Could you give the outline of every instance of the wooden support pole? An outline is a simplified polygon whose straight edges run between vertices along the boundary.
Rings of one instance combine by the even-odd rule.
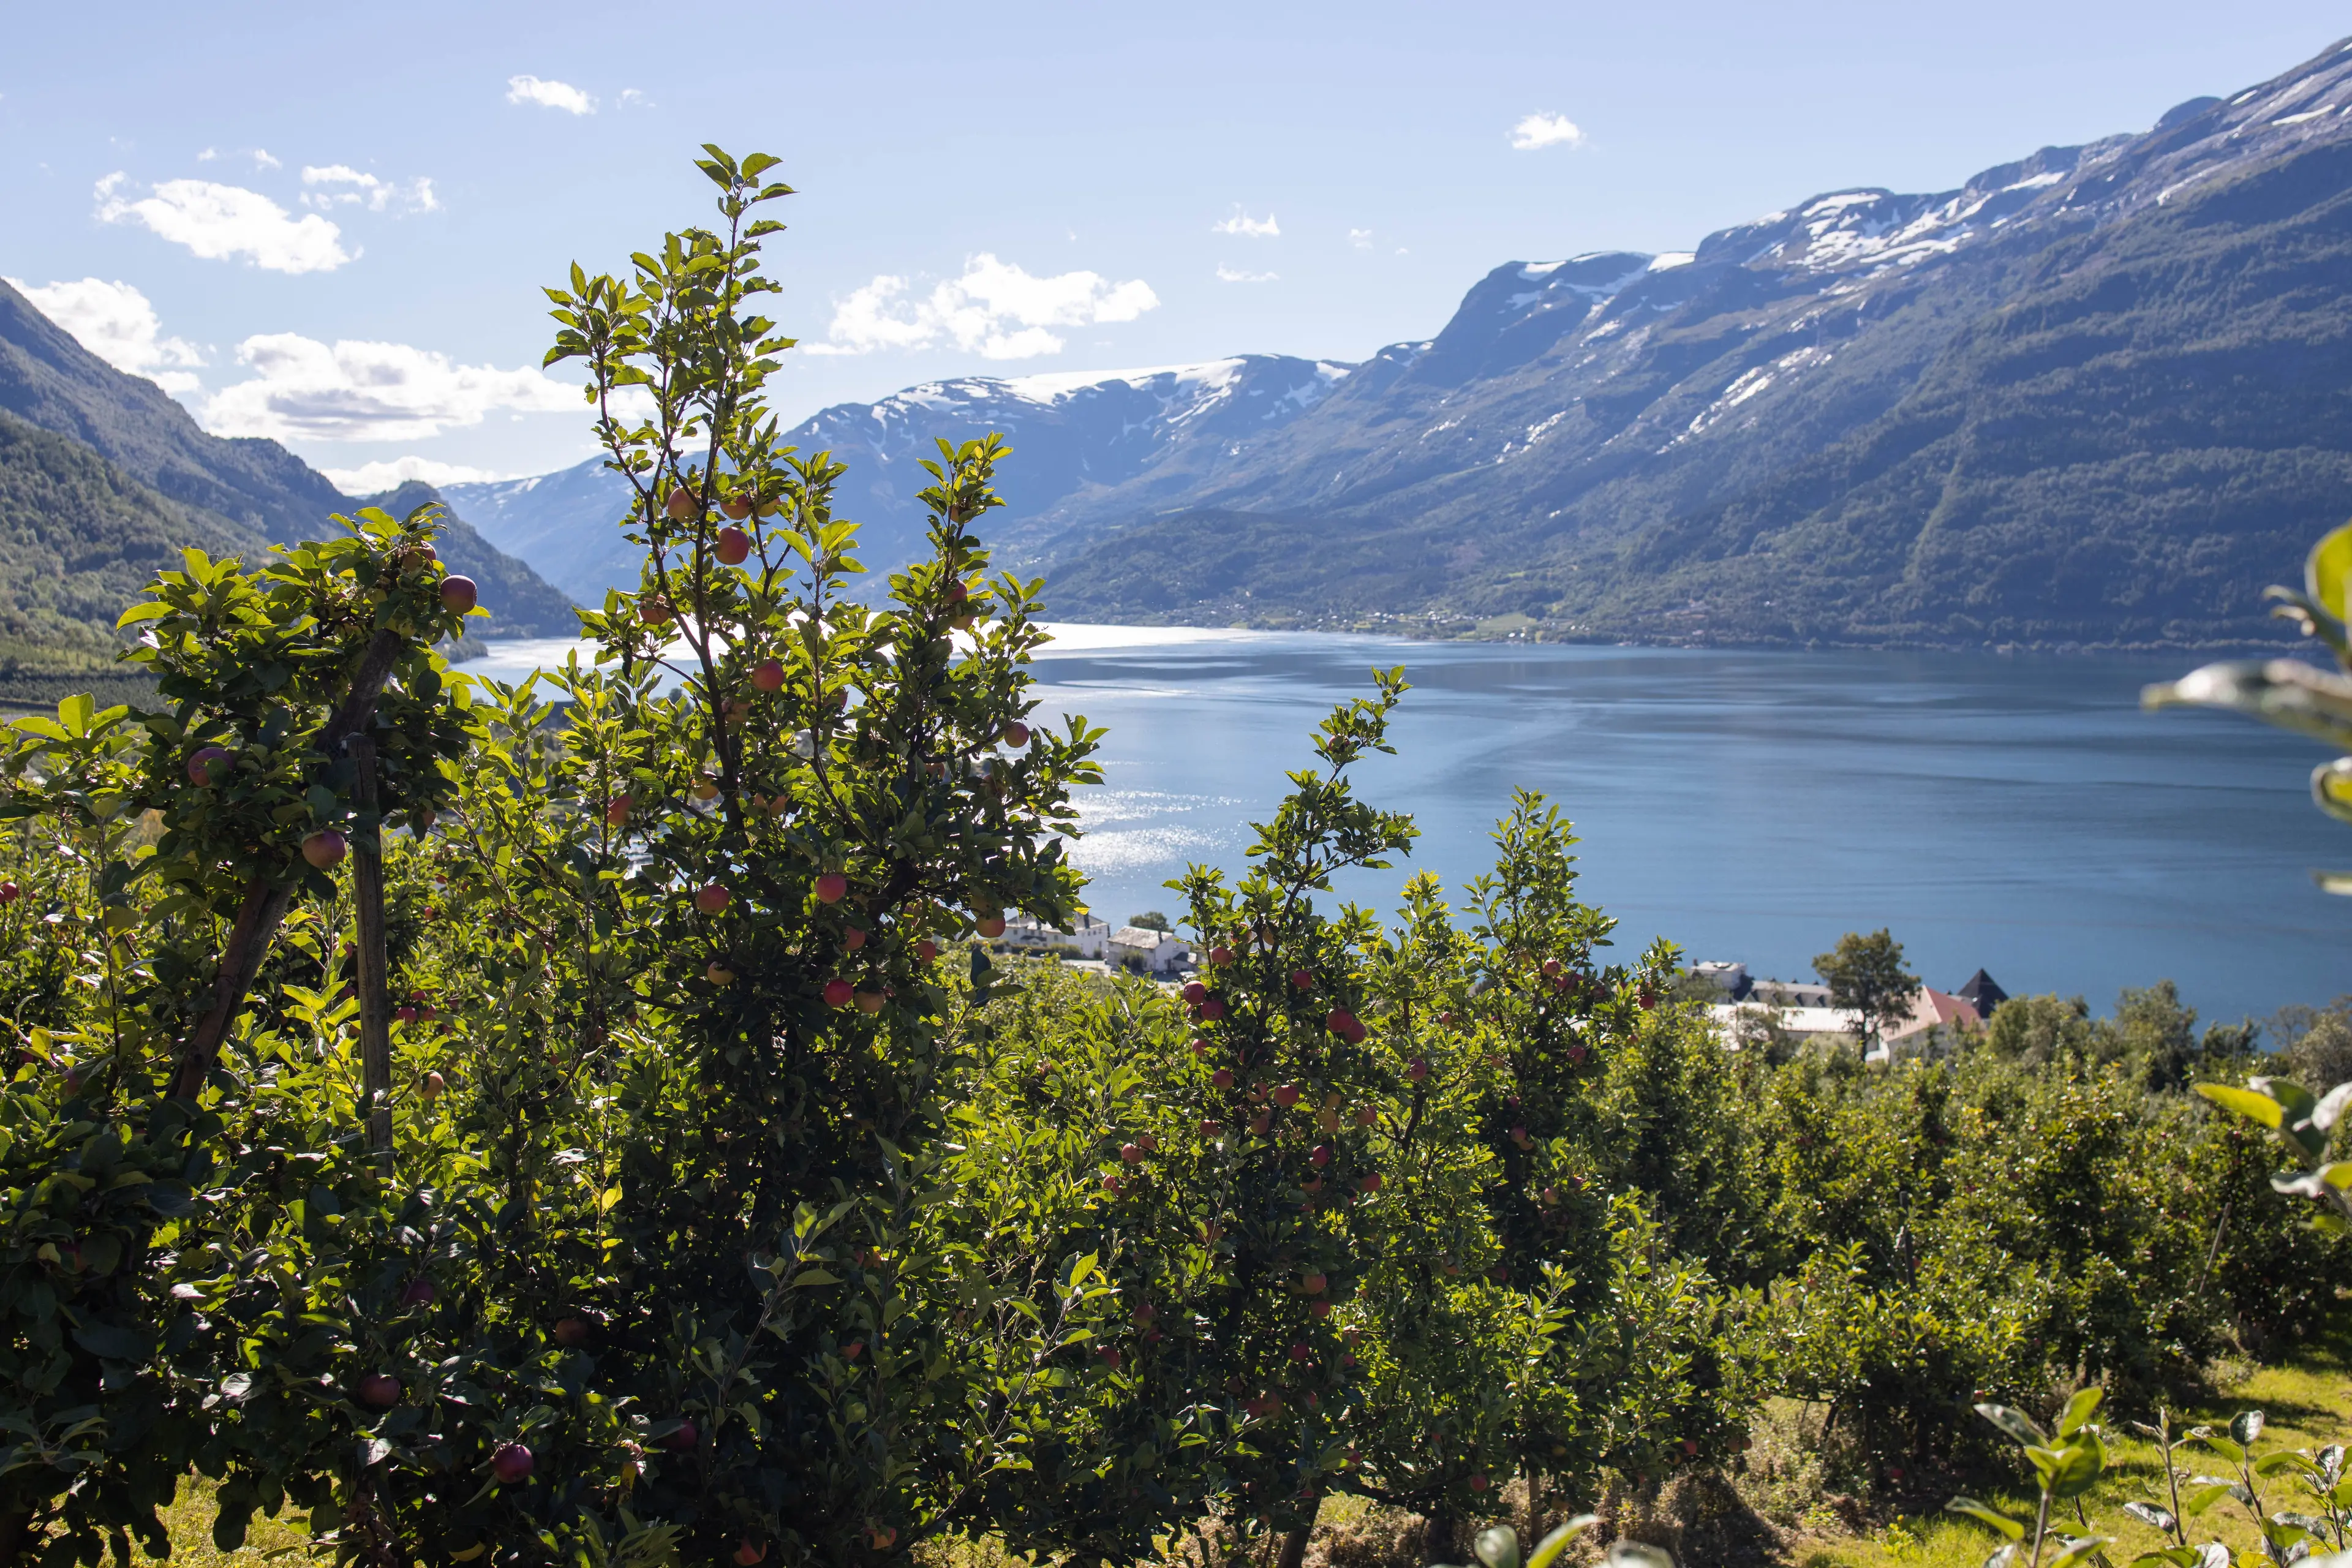
[[[389,1165],[393,1149],[392,1073],[388,958],[375,749],[370,737],[356,734],[344,742],[344,751],[356,768],[352,797],[357,812],[352,858],[357,931],[357,955],[362,1094],[371,1146],[381,1163]]]

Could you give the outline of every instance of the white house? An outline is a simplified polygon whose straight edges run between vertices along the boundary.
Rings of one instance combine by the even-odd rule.
[[[1187,945],[1173,934],[1147,928],[1123,926],[1110,935],[1108,957],[1115,965],[1134,960],[1150,973],[1160,974],[1171,973],[1188,954]]]
[[[1071,950],[1081,959],[1099,960],[1108,957],[1113,932],[1108,922],[1081,912],[1071,929],[1064,930],[1046,925],[1029,915],[1008,916],[1003,940],[1008,945],[1039,951],[1060,949]]]

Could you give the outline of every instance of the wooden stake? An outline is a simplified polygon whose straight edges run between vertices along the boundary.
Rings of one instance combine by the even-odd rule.
[[[382,1163],[389,1164],[393,1148],[392,1076],[388,961],[375,751],[371,738],[356,734],[344,742],[344,750],[357,769],[352,795],[358,817],[353,843],[353,885],[356,908],[358,985],[363,1100],[371,1145]]]

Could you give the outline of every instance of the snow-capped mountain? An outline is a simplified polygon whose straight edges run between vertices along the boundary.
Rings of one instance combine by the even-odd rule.
[[[919,544],[914,496],[934,440],[1003,429],[1016,449],[990,531],[1011,563],[1047,569],[1055,613],[1087,618],[1328,623],[1383,613],[1471,619],[1516,614],[1564,635],[1786,640],[2194,642],[2262,635],[2261,585],[2291,573],[2310,536],[2352,513],[2352,42],[2236,96],[2182,103],[2147,132],[2039,152],[1939,194],[1837,190],[1708,236],[1685,253],[1602,252],[1496,268],[1433,339],[1394,344],[1355,364],[1252,356],[1129,374],[960,378],[820,412],[793,439],[850,458],[844,510],[867,523],[871,563],[894,565]],[[451,500],[492,539],[584,598],[634,576],[595,465],[506,487],[451,487]]]
[[[2263,635],[2260,586],[2292,572],[2310,537],[2352,512],[2352,43],[2233,97],[2183,103],[2148,132],[2041,152],[1933,195],[1839,190],[1707,237],[1685,256],[1609,254],[1496,268],[1433,341],[1384,350],[1245,459],[1172,489],[1159,471],[1057,508],[1052,601],[1058,613],[1100,618],[1330,620],[1379,611],[1527,616],[1569,634],[1777,639],[2181,642]],[[1107,548],[1076,543],[1124,523],[1139,526]]]
[[[829,449],[850,465],[836,510],[862,523],[863,558],[878,572],[908,560],[921,546],[924,515],[914,497],[930,481],[919,464],[937,455],[935,442],[1002,431],[1018,454],[1002,474],[1008,508],[996,516],[1010,524],[1135,479],[1181,453],[1200,450],[1213,466],[1244,459],[1267,435],[1319,404],[1352,366],[1279,356],[1244,355],[1196,364],[1124,371],[965,377],[920,384],[871,403],[826,407],[786,435],[803,453]],[[522,480],[444,487],[452,506],[503,548],[533,561],[559,585],[587,602],[600,601],[606,586],[635,586],[638,555],[620,539],[615,521],[625,510],[625,492],[596,458],[567,469]]]

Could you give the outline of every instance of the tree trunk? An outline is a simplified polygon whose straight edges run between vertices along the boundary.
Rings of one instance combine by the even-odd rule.
[[[1439,1502],[1425,1516],[1423,1557],[1423,1563],[1453,1563],[1459,1560],[1455,1539],[1456,1521],[1449,1507]]]
[[[1276,1562],[1276,1568],[1302,1568],[1312,1529],[1311,1523],[1298,1525],[1289,1531],[1285,1537]]]
[[[352,736],[343,747],[356,768],[352,797],[359,816],[352,859],[356,927],[362,1102],[370,1145],[385,1174],[389,1175],[393,1144],[391,1047],[389,1038],[388,946],[385,921],[382,832],[376,820],[378,799],[375,747],[366,736]]]
[[[250,881],[220,962],[215,1005],[199,1021],[181,1052],[172,1093],[180,1098],[194,1099],[267,955],[293,897],[293,887],[276,888],[258,876]],[[375,633],[354,671],[352,689],[343,704],[322,731],[318,747],[331,758],[341,754],[345,740],[363,729],[406,639],[389,628]]]

